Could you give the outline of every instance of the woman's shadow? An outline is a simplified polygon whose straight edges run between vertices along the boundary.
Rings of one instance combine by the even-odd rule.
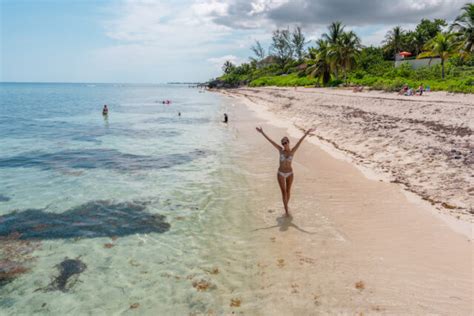
[[[278,227],[281,232],[285,232],[286,231],[291,227],[295,228],[296,229],[301,232],[308,234],[315,234],[315,232],[310,232],[303,229],[298,226],[292,222],[294,218],[290,215],[282,215],[276,218],[277,224],[272,226],[264,227],[255,229],[252,231],[264,230]]]

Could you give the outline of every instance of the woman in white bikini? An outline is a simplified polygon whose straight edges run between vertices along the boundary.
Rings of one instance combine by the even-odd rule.
[[[289,215],[288,207],[288,203],[290,198],[291,187],[294,177],[292,167],[291,165],[293,157],[295,153],[306,136],[313,132],[314,129],[307,130],[294,147],[290,148],[289,144],[289,140],[286,136],[281,139],[282,147],[276,143],[266,135],[261,127],[256,127],[257,131],[263,135],[280,153],[280,164],[277,175],[278,182],[281,190],[283,203],[284,205],[286,215]]]

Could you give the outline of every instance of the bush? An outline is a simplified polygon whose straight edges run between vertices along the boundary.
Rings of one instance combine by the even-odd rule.
[[[298,71],[297,70],[297,66],[299,66],[300,62],[296,61],[290,61],[285,65],[283,69],[283,73],[287,74]]]
[[[406,63],[402,63],[399,67],[395,68],[394,67],[393,75],[394,73],[394,77],[398,77],[409,78],[412,74],[414,72],[412,69],[410,64]]]
[[[313,86],[317,83],[317,79],[310,78],[306,76],[304,77],[300,77],[296,74],[289,74],[291,75],[279,76],[267,76],[261,77],[250,82],[249,86],[253,87],[268,86]]]
[[[419,86],[420,84],[429,85],[432,91],[445,91],[469,93],[474,92],[473,84],[474,72],[474,67],[468,65],[469,63],[464,63],[456,59],[451,59],[450,62],[446,62],[445,67],[445,79],[441,80],[441,65],[439,64],[420,68],[416,70],[412,69],[408,64],[403,64],[397,68],[394,67],[394,63],[389,61],[378,62],[372,65],[361,65],[349,74],[348,78],[348,82],[352,84],[356,84],[387,91],[395,91],[401,89],[404,84],[408,84],[409,86],[414,88]]]
[[[449,61],[449,62],[458,67],[468,66],[469,67],[474,67],[474,55],[472,54],[468,55],[463,58],[462,57],[458,55],[450,58]]]
[[[357,70],[359,71],[354,72],[352,76],[353,77],[356,79],[363,79],[366,75],[367,73],[366,72],[362,70]]]
[[[344,83],[343,80],[337,79],[334,79],[330,80],[327,84],[327,86],[331,87],[335,87],[339,86]]]
[[[423,80],[417,80],[402,78],[388,79],[371,76],[367,76],[362,79],[351,78],[351,83],[370,87],[377,90],[392,91],[399,91],[406,83],[409,87],[416,88],[423,83],[424,87],[429,86],[432,91],[444,91],[466,93],[474,93],[474,76],[466,78],[460,78],[456,79],[452,78],[444,80],[433,79]]]

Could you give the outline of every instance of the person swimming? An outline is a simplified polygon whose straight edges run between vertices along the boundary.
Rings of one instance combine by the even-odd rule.
[[[224,121],[222,122],[227,123],[228,123],[228,116],[225,112],[224,115]]]
[[[104,116],[108,115],[108,109],[107,105],[104,105],[102,112],[102,116],[103,114]]]
[[[256,127],[256,130],[260,133],[278,150],[280,155],[279,160],[280,164],[277,173],[277,178],[281,191],[283,203],[286,215],[289,216],[288,204],[290,199],[291,187],[293,182],[294,176],[292,168],[292,162],[294,155],[304,139],[304,138],[315,130],[312,128],[307,130],[304,134],[299,140],[293,148],[290,148],[289,143],[289,138],[285,136],[281,140],[281,146],[276,143],[264,133],[262,127]]]

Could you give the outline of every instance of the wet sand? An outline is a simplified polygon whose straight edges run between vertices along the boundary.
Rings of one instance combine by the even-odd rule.
[[[269,136],[277,140],[295,130],[283,123],[278,116],[267,112],[256,104],[236,99],[234,105],[226,111],[230,114],[229,128],[237,130],[235,144],[247,159],[240,158],[239,162],[253,191],[246,199],[252,199],[256,222],[249,229],[253,233],[254,248],[258,249],[256,278],[261,286],[255,292],[257,301],[248,306],[243,300],[240,310],[264,315],[367,314],[416,314],[471,315],[473,311],[472,233],[456,226],[439,217],[431,204],[416,197],[407,195],[397,184],[367,178],[359,169],[345,159],[337,159],[309,141],[304,142],[294,159],[295,178],[290,205],[291,218],[284,217],[276,175],[278,164],[278,152],[254,129],[260,124]],[[298,139],[290,137],[292,144]]]

